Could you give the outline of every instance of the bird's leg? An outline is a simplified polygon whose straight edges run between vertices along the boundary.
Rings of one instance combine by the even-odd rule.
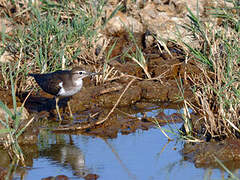
[[[62,122],[61,114],[60,113],[58,104],[59,100],[59,97],[56,97],[56,110],[59,117],[60,123]]]
[[[73,118],[73,115],[70,104],[70,100],[68,100],[67,103],[70,114],[71,118]]]

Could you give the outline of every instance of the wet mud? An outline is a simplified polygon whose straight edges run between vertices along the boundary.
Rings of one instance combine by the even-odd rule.
[[[69,129],[69,124],[58,127],[53,131],[56,133],[60,133],[81,134],[95,136],[103,138],[116,138],[119,133],[127,135],[128,134],[133,133],[140,129],[143,130],[148,130],[149,128],[156,127],[157,124],[164,125],[168,123],[175,123],[182,122],[181,113],[175,113],[170,115],[166,115],[161,109],[160,106],[156,106],[148,107],[148,109],[140,109],[135,106],[130,108],[129,107],[121,108],[117,108],[114,113],[111,114],[108,120],[101,124],[97,126],[93,126],[90,128],[85,129],[81,131],[75,131],[79,127],[79,123],[72,124]],[[96,115],[95,120],[91,119],[90,121],[98,121],[106,117],[110,110],[106,109]],[[154,117],[147,115],[148,112],[152,112],[154,109],[159,111]],[[85,117],[90,114],[89,110],[88,112],[85,112]],[[84,118],[84,113],[80,119],[83,120]],[[175,109],[177,106],[175,104]]]
[[[229,138],[219,142],[197,143],[187,143],[185,144],[183,149],[181,152],[185,160],[189,161],[194,163],[196,167],[201,168],[205,168],[210,167],[215,168],[219,168],[223,169],[223,167],[216,161],[218,160],[222,163],[230,170],[239,169],[240,167],[239,158],[240,160],[240,154],[239,147],[240,143],[239,139],[235,139]]]

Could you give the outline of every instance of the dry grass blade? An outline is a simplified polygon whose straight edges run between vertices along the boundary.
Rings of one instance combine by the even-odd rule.
[[[168,141],[171,141],[172,140],[165,132],[162,128],[158,121],[156,120],[155,119],[155,123],[160,130],[164,135],[165,136],[167,137]]]
[[[146,74],[149,79],[151,79],[151,75],[149,74],[147,65],[145,61],[145,59],[143,56],[144,60],[144,61],[137,60],[135,57],[129,55],[128,57],[130,58],[135,62],[143,69],[145,74]]]
[[[102,121],[101,123],[107,120],[109,117],[113,112],[119,103],[121,99],[127,90],[130,86],[135,80],[135,78],[131,80],[126,87],[118,99],[114,106],[108,114]]]

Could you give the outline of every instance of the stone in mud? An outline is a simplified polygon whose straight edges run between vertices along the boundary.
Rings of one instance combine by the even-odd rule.
[[[205,168],[203,167],[211,168],[209,167],[216,168],[221,168],[221,166],[216,160],[216,158],[222,162],[228,169],[235,169],[240,167],[240,162],[239,164],[240,156],[240,150],[239,148],[240,144],[240,140],[238,139],[229,138],[219,142],[196,143],[195,144],[191,143],[186,143],[183,148],[182,153],[184,157],[184,159],[190,161],[194,163],[196,167],[200,167]]]
[[[69,180],[69,178],[67,176],[63,175],[59,175],[55,177],[55,180]]]
[[[182,63],[177,59],[172,57],[171,58],[169,54],[162,55],[164,56],[159,58],[153,59],[152,58],[149,62],[149,70],[153,75],[154,73],[155,77],[161,76],[163,78],[174,79],[178,77],[179,70]]]
[[[174,38],[177,35],[173,34],[176,32],[176,24],[182,22],[183,20],[182,18],[176,17],[176,13],[174,9],[169,6],[165,5],[157,5],[154,3],[147,3],[147,5],[139,12],[141,19],[141,21],[147,28],[148,29],[162,39]]]
[[[63,175],[59,175],[55,177],[54,176],[50,176],[45,178],[40,179],[42,180],[69,180],[69,178],[67,176]]]
[[[141,33],[139,32],[143,33],[143,25],[134,18],[123,13],[119,11],[114,17],[109,20],[106,26],[106,31],[107,31],[109,35],[118,36],[123,33],[126,32]]]
[[[85,176],[84,179],[87,180],[97,180],[99,177],[99,175],[95,174],[89,174]]]
[[[125,63],[121,63],[115,60],[110,63],[115,69],[125,74],[134,76],[141,77],[143,76],[143,71],[141,67],[135,63],[131,61],[129,61]],[[129,82],[129,79],[125,77],[126,78],[121,78],[120,80],[121,82],[125,82],[125,83]],[[127,81],[124,81],[125,80]]]
[[[140,81],[139,83],[138,81],[138,86],[141,87],[142,91],[142,98],[149,100],[154,100],[164,102],[168,101],[168,87],[166,85],[162,85],[160,82],[148,81]]]

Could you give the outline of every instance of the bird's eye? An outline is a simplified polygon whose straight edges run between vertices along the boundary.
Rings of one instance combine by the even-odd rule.
[[[79,71],[80,76],[82,74],[84,73],[81,71]]]

